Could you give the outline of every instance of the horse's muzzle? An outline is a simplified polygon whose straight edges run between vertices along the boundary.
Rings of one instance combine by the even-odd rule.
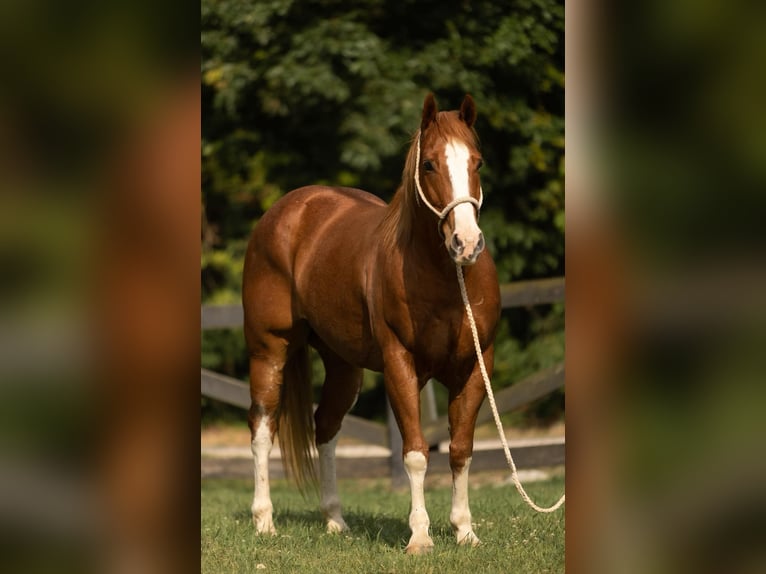
[[[449,255],[457,264],[464,265],[473,265],[476,261],[481,253],[484,249],[485,245],[483,234],[479,231],[478,235],[470,238],[461,238],[458,233],[453,233],[451,237],[446,242]]]

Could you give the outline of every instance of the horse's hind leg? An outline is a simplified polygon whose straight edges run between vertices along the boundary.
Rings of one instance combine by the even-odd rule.
[[[273,508],[270,496],[269,471],[269,458],[277,426],[277,419],[282,381],[282,374],[286,357],[286,347],[280,351],[277,346],[274,353],[250,355],[250,384],[252,403],[249,413],[248,421],[251,432],[251,448],[254,458],[254,476],[255,480],[254,495],[251,510],[256,531],[261,534],[276,534],[272,514]]]
[[[320,467],[320,507],[327,523],[327,531],[331,533],[346,531],[348,528],[342,516],[342,511],[337,489],[335,451],[343,418],[354,405],[360,389],[363,371],[348,364],[334,353],[319,343],[317,346],[325,366],[326,375],[321,397],[315,416],[316,445],[318,450]]]

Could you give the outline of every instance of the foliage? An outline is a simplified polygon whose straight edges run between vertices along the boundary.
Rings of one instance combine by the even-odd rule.
[[[202,38],[203,300],[224,303],[238,298],[245,242],[256,220],[288,190],[314,182],[360,187],[389,200],[399,183],[409,136],[417,128],[424,95],[433,90],[442,109],[456,108],[465,93],[473,94],[479,110],[477,125],[486,166],[482,178],[485,197],[481,225],[503,281],[563,275],[564,193],[563,49],[564,8],[561,0],[517,0],[512,2],[407,0],[395,3],[367,0],[350,5],[333,0],[202,0]],[[547,344],[539,336],[562,339],[563,311],[553,309],[547,322],[550,332],[530,327],[537,318],[505,323],[501,331],[500,346],[516,355]],[[507,376],[517,378],[531,359],[522,357],[506,359],[521,365]]]
[[[539,515],[525,505],[511,484],[487,485],[470,489],[471,506],[476,532],[484,544],[476,548],[458,547],[448,521],[451,493],[450,486],[427,488],[426,497],[435,547],[430,555],[412,557],[403,552],[409,535],[407,520],[410,498],[408,491],[390,492],[388,483],[378,480],[340,480],[339,487],[345,518],[352,531],[347,535],[327,535],[316,498],[302,498],[294,486],[284,481],[273,481],[271,490],[278,536],[262,538],[255,534],[250,515],[252,481],[207,479],[202,482],[201,552],[203,573],[252,572],[260,568],[268,572],[437,572],[445,574],[479,570],[490,573],[550,573],[564,571],[564,512],[560,510],[552,514]],[[564,488],[563,476],[543,483],[528,484],[529,495],[543,505],[553,504]]]

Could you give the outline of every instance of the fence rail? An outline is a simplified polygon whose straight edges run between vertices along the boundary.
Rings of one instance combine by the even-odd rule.
[[[558,302],[564,300],[564,277],[556,278],[522,281],[500,285],[501,304],[503,308],[523,307]],[[201,307],[201,322],[202,330],[207,330],[242,327],[244,322],[244,316],[241,303],[224,305],[205,305]]]
[[[401,450],[401,438],[389,406],[388,424],[377,423],[348,414],[344,419],[341,435],[369,444],[390,447],[392,454],[388,463],[394,485],[398,486],[407,483],[401,458],[395,454]],[[564,365],[561,363],[550,368],[542,370],[496,393],[495,397],[499,412],[506,413],[540,398],[564,385]],[[500,285],[501,301],[503,309],[554,303],[564,300],[565,285],[564,277],[538,280],[522,281]],[[250,407],[249,387],[245,382],[202,368],[201,377],[201,395],[245,409]],[[544,441],[536,445],[528,445],[514,451],[517,467],[553,466],[564,462],[564,442],[562,438],[554,441]],[[241,304],[229,305],[206,305],[201,308],[201,330],[238,328],[243,326],[244,318]],[[423,391],[424,413],[424,433],[428,442],[432,447],[449,438],[447,416],[433,416],[436,412],[432,383],[430,381]],[[500,469],[505,466],[505,458],[494,451],[475,451],[472,466],[478,470]],[[432,453],[430,466],[434,471],[446,470],[446,458],[439,453]],[[492,420],[489,405],[485,402],[479,413],[477,425]],[[343,474],[339,464],[339,474]],[[377,465],[369,465],[370,470]]]
[[[202,369],[201,376],[201,394],[210,398],[245,409],[249,409],[251,403],[249,385],[241,381],[206,369]],[[385,446],[389,443],[385,425],[373,422],[363,418],[347,414],[343,421],[341,435],[350,437],[368,444]]]

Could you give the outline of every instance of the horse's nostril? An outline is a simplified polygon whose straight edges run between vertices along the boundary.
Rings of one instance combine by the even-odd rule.
[[[464,249],[464,243],[456,233],[452,235],[451,242],[451,247],[456,254],[461,254]]]
[[[477,243],[476,250],[477,252],[481,252],[484,249],[485,245],[485,241],[482,233],[479,233],[479,238]]]

